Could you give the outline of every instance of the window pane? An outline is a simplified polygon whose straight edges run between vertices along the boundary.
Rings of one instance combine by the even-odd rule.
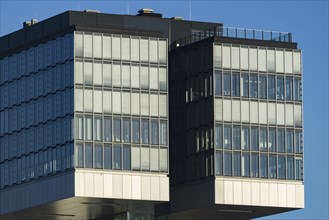
[[[112,69],[111,70],[112,66],[112,65],[107,63],[103,63],[103,82],[104,86],[111,86],[112,84],[112,77],[111,79],[112,75],[111,77],[112,73],[111,75]]]
[[[76,133],[75,137],[78,139],[82,140],[83,138],[83,118],[81,117],[77,117],[76,120]]]
[[[104,147],[104,168],[107,169],[112,169],[112,150],[111,145],[107,144],[105,144]]]
[[[159,116],[162,117],[166,117],[167,115],[167,95],[159,95]]]
[[[296,130],[295,133],[295,152],[298,153],[303,153],[302,144],[302,132],[300,130]]]
[[[258,169],[259,165],[259,155],[257,154],[251,154],[251,177],[258,177],[259,167]]]
[[[294,78],[294,100],[297,101],[302,101],[302,90],[301,79],[299,78]]]
[[[122,49],[122,60],[130,60],[130,38],[124,37],[122,37],[122,45],[121,43]]]
[[[258,127],[251,127],[251,150],[256,151],[258,151],[259,144],[258,139]]]
[[[221,148],[219,149],[223,148],[223,134],[222,125],[216,124],[215,129],[215,148]]]
[[[275,99],[276,95],[276,91],[275,78],[274,76],[268,76],[268,98],[271,99]]]
[[[282,100],[284,99],[284,78],[282,77],[277,77],[277,99]]]
[[[139,61],[139,52],[140,54],[139,47],[139,39],[137,38],[131,38],[131,60],[134,61]]]
[[[278,152],[285,152],[285,133],[284,129],[278,129],[277,133],[278,137],[277,139],[278,143]]]
[[[259,47],[258,52],[258,70],[264,72],[266,72],[266,49],[260,49]]]
[[[301,62],[301,53],[299,52],[294,52],[293,61],[293,72],[296,74],[300,74],[301,72],[301,66],[300,68],[301,64],[300,66]]]
[[[218,176],[222,176],[223,174],[223,155],[221,151],[216,151],[216,175]]]
[[[295,172],[294,157],[292,156],[288,156],[287,159],[287,179],[289,179],[294,180],[295,178]]]
[[[284,72],[283,68],[284,70],[284,62],[283,51],[279,50],[277,50],[276,53],[276,72],[284,73],[282,72]]]
[[[141,169],[147,171],[150,169],[150,163],[149,152],[149,148],[145,147],[142,147],[141,150]]]
[[[281,179],[285,179],[286,177],[286,166],[285,157],[283,156],[279,156],[278,159],[278,178]]]
[[[84,158],[83,145],[81,144],[77,144],[76,147],[77,152],[76,155],[77,153],[76,166],[79,167],[84,167]]]
[[[269,177],[268,176],[268,159],[267,155],[263,154],[265,155],[261,154],[260,161],[261,159],[260,164],[260,177],[265,178]]]
[[[292,100],[293,96],[293,78],[291,77],[286,77],[286,100]]]
[[[239,153],[234,153],[233,156],[233,176],[241,176],[241,154]]]
[[[121,68],[120,64],[113,64],[112,67],[112,82],[114,87],[121,87]]]
[[[135,143],[140,143],[140,124],[139,119],[133,119],[132,122],[132,142]]]
[[[267,91],[266,76],[262,75],[261,76],[260,74],[258,83],[259,87],[259,98],[263,98],[266,99],[267,97]]]
[[[262,128],[261,126],[260,130],[259,145],[261,151],[267,151],[267,130],[266,128]]]
[[[250,148],[250,138],[249,127],[242,127],[242,150],[249,150]]]
[[[274,54],[274,50],[267,50],[267,68],[268,72],[275,72],[275,61]]]
[[[232,76],[232,96],[238,97],[239,95],[240,97],[240,74],[238,73],[233,73]]]
[[[99,141],[103,140],[102,139],[102,122],[101,118],[94,118],[94,140]]]
[[[218,96],[222,95],[222,75],[221,71],[215,71],[215,95],[219,95]]]
[[[239,57],[240,59],[239,47],[235,46],[232,46],[231,51],[232,49],[232,69],[240,69],[240,61]]]
[[[140,113],[140,94],[138,93],[131,93],[131,114],[134,115],[139,115]]]
[[[167,91],[167,69],[165,68],[159,68],[159,82],[160,90],[163,91]]]
[[[140,147],[136,146],[138,147],[132,147],[132,157],[131,155],[132,163],[132,170],[140,170],[141,167],[140,162]]]
[[[276,179],[277,177],[277,159],[276,155],[270,155],[269,160],[269,169],[270,175],[268,176],[272,179]]]
[[[159,40],[159,62],[162,64],[166,64],[167,62],[167,41],[165,40]]]
[[[250,70],[253,71],[257,71],[257,49],[255,48],[250,48],[249,51]]]
[[[303,162],[302,158],[296,158],[296,179],[299,180],[303,180]]]
[[[223,57],[222,55],[223,63],[223,68],[225,68],[230,69],[231,67],[231,55],[230,48],[231,50],[230,46],[223,46]]]
[[[151,148],[150,151],[150,170],[153,171],[159,171],[159,149],[157,148]]]
[[[276,132],[275,128],[269,128],[269,145],[268,143],[269,151],[272,152],[276,152]]]
[[[148,120],[146,119],[142,119],[142,134],[141,139],[142,137],[142,143],[144,144],[148,144],[149,142],[149,127]]]
[[[131,170],[131,150],[130,145],[125,146],[124,144],[123,149],[123,170]]]
[[[140,79],[139,66],[132,65],[131,68],[131,87],[134,88],[140,88]]]
[[[95,85],[102,85],[102,67],[101,63],[94,63],[93,71],[93,75],[94,79],[93,80]]]
[[[75,51],[74,52],[76,57],[82,57],[83,55],[83,35],[78,33],[75,33],[74,38]]]
[[[258,96],[258,82],[257,75],[250,75],[250,97],[255,98],[259,97]]]
[[[160,140],[160,145],[167,145],[167,121],[160,121],[160,130],[159,134]]]
[[[285,59],[285,73],[292,73],[292,51],[285,51],[284,55]]]
[[[293,153],[294,147],[294,142],[293,144],[294,139],[293,134],[294,134],[293,130],[287,130],[286,133],[286,137],[287,135],[286,140],[287,152],[289,153]]]
[[[111,140],[112,142],[112,123],[111,118],[104,118],[104,141],[110,142]]]
[[[93,39],[93,57],[98,58],[102,58],[102,36],[99,34],[94,34]]]
[[[113,169],[121,169],[121,160],[122,162],[121,155],[121,146],[119,145],[114,145],[113,150]]]
[[[115,92],[114,90],[113,95],[113,113],[117,114],[121,114],[121,93],[119,92]]]
[[[242,156],[242,176],[245,177],[249,177],[250,175],[250,157],[249,153],[243,153]]]
[[[232,149],[231,140],[232,131],[232,127],[228,125],[225,125],[224,128],[224,148],[227,149]]]
[[[223,85],[223,94],[226,96],[230,96],[231,94],[231,74],[229,73],[224,72]]]
[[[114,118],[113,121],[113,141],[117,142],[121,142],[121,122],[120,118]]]
[[[230,152],[224,152],[224,175],[227,176],[232,176],[232,153]]]
[[[249,78],[248,74],[241,74],[241,96],[245,97],[249,97]]]
[[[104,113],[112,113],[112,95],[111,91],[103,91],[103,109]]]
[[[221,48],[223,48],[219,45],[214,45],[213,50],[214,48],[214,65],[215,67],[219,67],[219,69],[222,65],[221,54]]]
[[[93,81],[92,70],[92,63],[90,62],[84,62],[84,81],[85,85],[92,85]]]
[[[140,50],[141,52],[140,57],[142,62],[147,62],[149,61],[148,56],[149,58],[148,50],[149,52],[148,45],[148,40],[146,39],[140,39]]]
[[[149,74],[148,69],[149,71],[148,67],[146,67],[142,66],[140,69],[141,73],[140,71],[140,78],[141,88],[144,89],[149,89]]]
[[[152,120],[151,123],[151,144],[158,144],[158,137],[159,139],[158,130],[158,121],[156,120]]]
[[[120,36],[113,36],[112,39],[112,58],[116,60],[120,60],[121,58],[121,41]]]
[[[233,149],[241,149],[241,130],[239,126],[233,126]]]
[[[85,144],[85,167],[88,168],[93,168],[93,153],[92,144]]]
[[[103,168],[103,152],[102,145],[98,144],[96,144],[95,147],[95,168]]]
[[[160,148],[160,171],[165,172],[169,171],[168,170],[168,149],[164,148]]]
[[[122,65],[122,84],[121,82],[122,87],[126,87],[130,88],[130,66],[128,65]]]
[[[130,142],[130,119],[123,119],[123,135],[122,135],[123,137],[122,138],[123,142],[128,143]]]
[[[85,139],[88,140],[92,140],[92,126],[93,128],[92,123],[93,125],[92,120],[92,118],[87,117],[86,116],[84,125],[85,129]]]

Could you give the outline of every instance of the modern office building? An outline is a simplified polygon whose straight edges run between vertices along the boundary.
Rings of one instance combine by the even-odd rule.
[[[304,207],[301,66],[301,52],[289,33],[228,28],[219,23],[186,21],[179,17],[165,18],[149,9],[142,9],[136,16],[107,14],[89,10],[82,12],[68,11],[40,22],[33,20],[25,23],[22,29],[0,38],[0,219],[230,219],[248,219],[298,209]]]

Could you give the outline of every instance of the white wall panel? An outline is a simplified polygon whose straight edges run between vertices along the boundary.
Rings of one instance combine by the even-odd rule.
[[[259,205],[261,204],[260,199],[260,183],[258,182],[252,182],[251,185],[251,196],[252,194],[251,199],[252,200],[251,203],[253,205]]]
[[[94,176],[94,196],[97,197],[104,197],[104,177],[103,175],[99,173],[95,173]]]
[[[232,100],[232,121],[236,122],[240,122],[241,120],[241,116],[240,111],[241,113],[240,105],[240,101],[236,100]]]
[[[158,200],[163,201],[169,201],[169,178],[167,177],[160,177],[160,199]]]
[[[258,102],[251,101],[250,104],[250,122],[253,123],[258,123]]]
[[[104,197],[108,198],[112,198],[113,196],[113,176],[114,175],[105,173],[103,174],[104,176]]]
[[[132,178],[132,199],[141,199],[141,176],[137,176],[133,175]]]
[[[122,178],[123,179],[122,175],[118,174],[113,174],[113,186],[112,184],[113,190],[113,198],[123,198],[123,182]]]
[[[215,203],[218,204],[225,204],[224,191],[224,181],[222,180],[216,180],[215,183]]]
[[[231,104],[231,100],[225,100],[224,98],[223,103],[223,120],[226,121],[232,121],[232,113]]]
[[[261,205],[266,206],[270,205],[269,204],[269,184],[267,183],[260,183],[260,195],[261,201],[260,199]]]
[[[151,194],[150,187],[150,177],[148,176],[142,176],[141,180],[142,192],[142,199],[146,200],[150,200],[151,196],[149,195]]]
[[[277,191],[278,185],[275,183],[269,183],[269,205],[272,206],[276,206],[278,205],[277,201],[278,197],[277,198],[277,193],[278,189]]]
[[[278,184],[278,204],[281,206],[286,207],[287,205],[287,191],[286,186],[287,188],[286,184]]]
[[[224,184],[224,194],[225,204],[231,204],[235,203],[233,201],[233,182],[231,181],[226,181],[225,179]]]
[[[275,125],[276,125],[276,104],[274,103],[268,103],[267,109],[268,111],[268,124]]]
[[[285,111],[284,107],[285,108],[284,104],[278,103],[277,104],[277,124],[280,125],[284,125],[285,123]]]
[[[222,116],[223,112],[222,108],[223,110],[222,104],[223,104],[221,99],[215,99],[215,109],[214,107],[215,115],[215,120],[218,121],[222,121],[223,117]]]
[[[123,175],[123,198],[126,199],[131,199],[132,195],[132,177],[129,175]]]
[[[242,204],[243,193],[242,188],[242,182],[238,181],[234,181],[233,184],[233,203],[236,204]]]
[[[263,102],[260,102],[259,105],[259,123],[262,124],[267,124],[267,103]]]
[[[247,101],[241,101],[241,121],[247,123],[250,121],[249,116],[249,102]]]
[[[245,180],[242,184],[243,195],[242,196],[242,204],[245,205],[250,205],[251,203],[251,182],[246,182]]]
[[[151,188],[150,186],[151,192],[151,200],[155,201],[160,199],[160,181],[159,177],[151,177]]]
[[[295,197],[296,193],[296,189],[295,185],[287,185],[287,206],[290,207],[294,207],[296,206],[295,202],[296,204],[296,195]]]
[[[285,114],[286,121],[286,125],[293,126],[294,124],[294,110],[293,106],[294,108],[293,104],[287,104],[285,105],[286,109]]]
[[[91,173],[84,173],[84,186],[85,184],[84,191],[84,196],[93,197],[94,195],[94,175]]]

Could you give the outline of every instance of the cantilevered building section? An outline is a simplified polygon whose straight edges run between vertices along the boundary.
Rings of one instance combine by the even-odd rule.
[[[91,10],[82,12],[68,11],[38,23],[35,19],[24,23],[24,28],[0,38],[0,219],[234,219],[246,219],[304,208],[301,67],[301,52],[291,38],[291,33],[272,32],[227,28],[218,23],[186,21],[179,17],[166,18],[150,9],[143,9],[138,12],[137,16],[106,14]]]

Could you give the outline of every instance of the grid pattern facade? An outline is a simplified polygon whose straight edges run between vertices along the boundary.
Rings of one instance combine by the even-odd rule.
[[[0,91],[1,97],[0,114],[0,189],[47,176],[72,168],[73,148],[72,128],[73,112],[73,34],[68,34],[49,41],[21,51],[10,56],[0,59]]]
[[[167,39],[82,32],[75,32],[75,142],[76,155],[75,166],[79,168],[89,168],[115,170],[157,172],[168,172],[168,130],[167,65]]]
[[[300,50],[293,50],[273,48],[253,47],[226,44],[220,45],[214,44],[214,117],[215,121],[214,134],[215,160],[215,172],[217,176],[226,176],[260,178],[298,180],[303,180],[303,148],[302,115],[301,56]]]

